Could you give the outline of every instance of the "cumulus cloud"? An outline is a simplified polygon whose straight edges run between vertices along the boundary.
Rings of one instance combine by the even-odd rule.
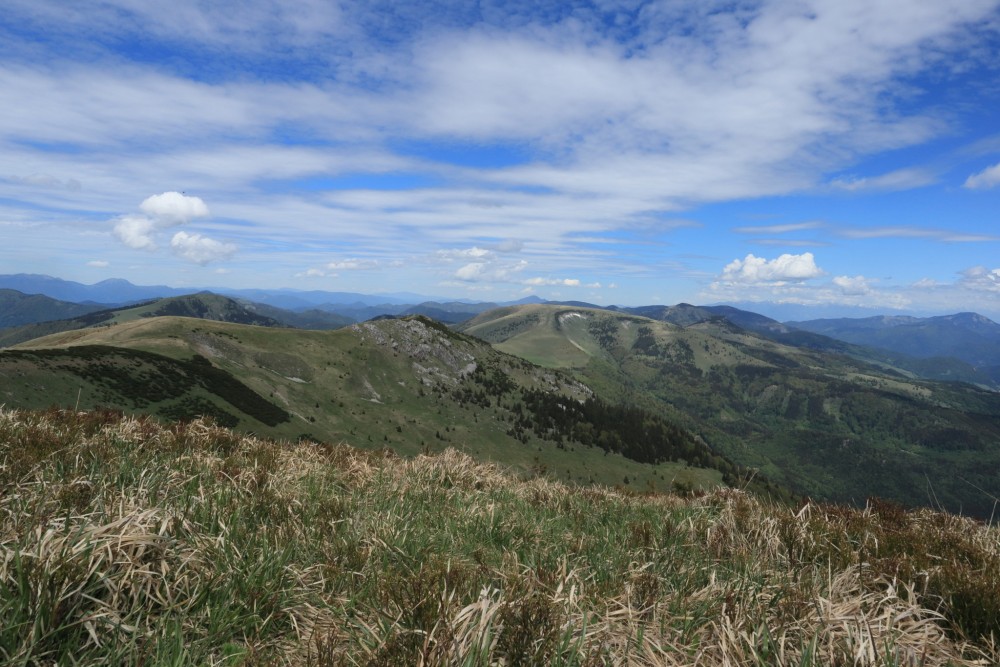
[[[486,264],[479,262],[477,263],[470,263],[458,269],[454,274],[457,279],[465,281],[473,281],[479,279],[484,273],[486,269]]]
[[[207,207],[201,198],[188,196],[181,193],[171,191],[148,197],[139,206],[145,215],[130,214],[119,217],[114,228],[115,235],[128,246],[135,249],[154,250],[158,246],[154,237],[157,231],[184,224],[195,218],[206,217],[210,214]]]
[[[209,209],[202,199],[172,191],[147,197],[139,206],[144,215],[132,214],[121,216],[116,220],[113,232],[129,248],[152,251],[158,248],[156,237],[163,230],[186,224],[192,220],[209,216]],[[235,253],[237,248],[234,244],[218,241],[197,233],[178,232],[171,237],[170,246],[175,255],[201,265],[214,261],[227,259]]]
[[[183,231],[179,231],[173,237],[170,244],[172,249],[175,254],[189,261],[202,265],[214,261],[228,259],[238,250],[234,244],[220,242],[197,233],[189,234]]]
[[[156,228],[155,221],[145,216],[135,215],[120,216],[114,227],[114,233],[124,244],[133,249],[154,250],[157,246],[153,238],[153,233]]]
[[[969,189],[989,189],[1000,185],[1000,162],[979,172],[968,177],[963,186]]]
[[[736,259],[724,267],[720,280],[725,283],[740,284],[764,284],[769,283],[780,284],[790,281],[799,282],[822,276],[823,272],[816,264],[813,254],[808,252],[800,255],[783,254],[772,261],[749,254],[742,260]]]
[[[523,281],[523,284],[530,286],[555,286],[578,287],[582,284],[579,279],[551,279],[539,277],[535,277]],[[599,282],[592,285],[588,285],[588,287],[600,287]]]
[[[109,262],[102,260],[93,260],[87,262],[87,266],[95,268],[106,268],[109,266]]]
[[[529,263],[523,259],[516,262],[501,262],[494,260],[486,262],[471,262],[464,265],[455,271],[454,277],[463,282],[508,282],[514,279],[515,275],[525,270]]]
[[[962,278],[960,282],[961,286],[969,289],[996,292],[1000,292],[1000,268],[990,270],[982,266],[976,266],[961,272]]]
[[[872,290],[869,279],[859,275],[854,277],[844,276],[838,276],[834,278],[832,282],[846,295],[854,295],[856,296],[870,294]]]
[[[167,226],[183,224],[193,219],[210,216],[208,208],[202,199],[173,191],[169,191],[161,194],[148,197],[140,205],[140,209],[149,216],[163,226]]]
[[[463,262],[463,264],[453,272],[452,276],[465,283],[486,282],[511,282],[515,276],[527,268],[528,262],[522,259],[517,260],[510,256],[522,250],[521,242],[504,242],[496,246],[482,247],[477,245],[466,248],[457,248],[438,250],[433,257],[438,262],[450,263]]]

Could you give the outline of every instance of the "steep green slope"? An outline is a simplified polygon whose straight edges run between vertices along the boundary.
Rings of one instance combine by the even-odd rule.
[[[463,329],[495,344],[501,350],[526,356],[539,364],[571,370],[602,396],[653,409],[688,428],[738,463],[751,466],[807,495],[828,500],[859,502],[874,494],[912,505],[938,505],[979,516],[989,516],[1000,493],[1000,395],[963,384],[920,381],[878,370],[850,357],[784,345],[746,331],[724,320],[699,321],[686,327],[606,311],[551,306],[501,309],[472,319]]]
[[[287,439],[307,438],[370,447],[390,447],[406,455],[455,445],[479,458],[503,462],[524,470],[545,470],[567,481],[627,484],[634,489],[713,486],[740,473],[683,430],[646,413],[618,413],[599,401],[588,401],[590,389],[567,375],[543,369],[424,318],[379,320],[335,331],[308,331],[238,325],[186,318],[142,318],[109,327],[60,333],[0,353],[0,400],[12,406],[44,407],[52,403],[84,407],[109,406],[145,411],[170,417],[184,416],[178,404],[231,420],[240,428]],[[160,357],[164,375],[175,373],[169,361],[191,374],[200,367],[195,360],[207,360],[215,371],[235,378],[258,398],[289,413],[289,420],[265,425],[251,411],[238,412],[195,382],[170,401],[145,394],[173,381],[137,365],[147,359],[129,360],[127,351]],[[34,362],[24,356],[52,354],[88,354],[70,365]],[[94,365],[124,378],[114,386],[99,382]],[[556,414],[580,414],[576,424],[551,417]]]

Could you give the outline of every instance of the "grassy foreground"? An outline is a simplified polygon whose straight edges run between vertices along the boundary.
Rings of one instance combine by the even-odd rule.
[[[200,422],[174,426],[105,413],[0,411],[0,659],[4,664],[283,665],[603,665],[967,665],[1000,663],[1000,531],[956,516],[874,503],[864,510],[810,504],[791,510],[733,490],[693,498],[636,495],[610,489],[572,487],[545,479],[522,481],[496,466],[479,464],[455,451],[409,459],[341,446],[263,441]]]

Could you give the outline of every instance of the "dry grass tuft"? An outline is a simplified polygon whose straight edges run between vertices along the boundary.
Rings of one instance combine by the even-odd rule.
[[[1000,663],[1000,534],[997,529],[950,515],[872,502],[863,510],[811,504],[792,510],[731,489],[695,498],[625,494],[611,489],[569,487],[547,479],[518,480],[496,465],[481,464],[456,451],[408,459],[336,445],[276,443],[243,436],[202,421],[170,426],[109,413],[25,412],[0,410],[0,660],[7,664],[412,665],[983,665]]]

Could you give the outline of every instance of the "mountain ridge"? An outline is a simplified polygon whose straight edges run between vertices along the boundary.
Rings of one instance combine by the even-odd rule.
[[[891,369],[882,370],[850,355],[787,345],[739,327],[718,316],[682,326],[613,311],[546,305],[489,311],[458,328],[487,340],[502,350],[575,375],[604,396],[617,395],[624,402],[661,412],[699,435],[714,448],[740,464],[761,469],[767,476],[809,496],[841,502],[857,502],[872,494],[913,505],[928,504],[932,483],[937,499],[955,512],[961,508],[988,517],[1000,492],[1000,480],[994,472],[1000,465],[1000,394],[959,383],[918,380]],[[979,494],[972,486],[988,490]]]

